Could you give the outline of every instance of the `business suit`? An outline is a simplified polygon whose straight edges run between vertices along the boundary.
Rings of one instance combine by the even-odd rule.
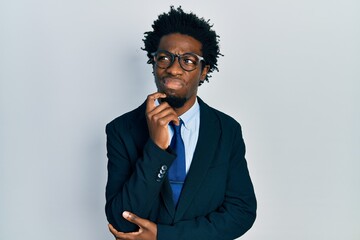
[[[252,225],[256,216],[256,201],[245,158],[245,148],[241,133],[241,127],[234,119],[210,107],[198,98],[200,109],[200,127],[198,141],[190,168],[186,178],[177,208],[175,208],[172,198],[171,189],[166,173],[176,157],[170,148],[165,151],[159,148],[149,137],[145,114],[145,103],[138,108],[117,118],[106,126],[108,158],[108,180],[106,188],[106,214],[109,222],[119,230],[125,232],[136,231],[137,226],[122,218],[121,213],[125,210],[131,211],[140,217],[145,218],[157,223],[157,236],[158,240],[197,239],[233,239],[245,233]]]

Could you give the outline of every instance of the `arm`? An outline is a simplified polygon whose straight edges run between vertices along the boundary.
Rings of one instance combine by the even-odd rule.
[[[123,122],[117,125],[113,122],[107,125],[106,130],[107,137],[108,165],[108,180],[106,188],[106,214],[109,222],[117,229],[124,232],[129,232],[137,230],[137,226],[129,222],[122,218],[122,211],[130,211],[144,218],[150,219],[151,212],[154,212],[154,204],[159,200],[158,196],[167,170],[170,166],[175,157],[167,147],[169,142],[167,124],[171,121],[178,121],[176,113],[165,103],[155,107],[154,100],[160,97],[164,97],[164,94],[156,93],[148,96],[146,109],[147,121],[150,137],[143,148],[143,155],[138,159],[131,159],[129,152],[134,152],[134,143],[129,131]],[[159,176],[160,170],[166,171]]]
[[[126,148],[127,144],[120,138],[121,134],[112,122],[106,128],[107,137],[108,165],[108,179],[106,189],[106,205],[105,209],[108,220],[116,229],[126,232],[137,230],[137,226],[123,219],[122,212],[126,210],[131,211],[142,217],[148,218],[154,203],[158,197],[164,178],[158,178],[158,174],[162,166],[170,166],[174,158],[173,155],[159,148],[149,139],[144,148],[142,157],[135,160],[135,164],[131,161]]]

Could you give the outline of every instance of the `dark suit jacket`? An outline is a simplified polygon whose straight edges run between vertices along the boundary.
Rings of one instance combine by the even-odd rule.
[[[210,107],[198,98],[200,109],[200,127],[198,140],[191,165],[184,184],[177,208],[173,204],[170,184],[165,174],[159,174],[161,169],[165,169],[170,167],[175,157],[171,150],[163,151],[149,137],[145,114],[145,103],[138,108],[115,119],[106,126],[108,159],[108,179],[106,189],[106,213],[108,220],[117,230],[125,232],[136,231],[137,226],[123,219],[122,212],[127,209],[140,217],[145,218],[157,223],[159,240],[188,240],[233,239],[242,235],[252,226],[256,216],[256,200],[245,157],[245,148],[240,125],[232,118]]]

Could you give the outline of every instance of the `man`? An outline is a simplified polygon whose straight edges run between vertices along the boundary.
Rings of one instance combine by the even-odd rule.
[[[145,33],[144,45],[149,59],[148,63],[152,63],[157,92],[149,95],[144,103],[136,109],[117,118],[106,126],[108,158],[108,180],[106,188],[106,213],[109,223],[109,228],[116,239],[165,240],[187,240],[234,239],[242,235],[252,226],[256,216],[256,199],[244,156],[245,149],[240,126],[234,119],[210,107],[197,97],[198,86],[208,79],[210,73],[217,69],[217,59],[219,55],[218,37],[207,21],[191,13],[185,13],[180,7],[176,9],[171,7],[170,12],[159,15],[152,26],[154,31]]]

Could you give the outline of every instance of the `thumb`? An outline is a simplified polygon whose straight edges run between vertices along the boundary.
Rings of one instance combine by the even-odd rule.
[[[177,117],[175,117],[172,121],[175,125],[179,126],[180,124],[180,119]]]
[[[143,219],[132,213],[127,211],[124,211],[122,214],[123,218],[127,219],[126,220],[135,224],[142,228],[145,227],[146,221],[148,220]]]

